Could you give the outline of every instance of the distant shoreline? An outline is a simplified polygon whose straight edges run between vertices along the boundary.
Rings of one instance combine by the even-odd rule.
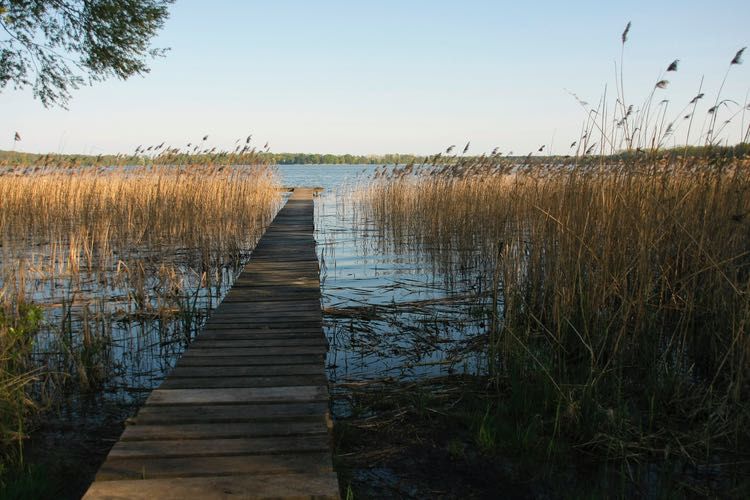
[[[148,151],[135,154],[112,154],[100,155],[40,153],[0,150],[0,166],[30,166],[56,164],[64,164],[82,166],[96,165],[137,164],[247,164],[261,163],[272,165],[394,165],[433,163],[439,158],[459,157],[467,160],[476,159],[486,155],[457,155],[441,153],[430,155],[401,154],[369,155],[302,153],[276,153],[252,150],[238,153],[212,150],[207,152],[191,153],[173,149],[156,149],[152,153],[149,147]],[[615,159],[622,159],[635,155],[655,154],[663,157],[686,156],[717,157],[735,157],[750,156],[750,144],[744,143],[731,146],[680,146],[651,152],[636,150],[606,156]],[[535,162],[552,162],[567,161],[571,158],[603,158],[598,154],[581,156],[535,154],[520,155],[498,155],[510,160],[521,160],[533,158]]]

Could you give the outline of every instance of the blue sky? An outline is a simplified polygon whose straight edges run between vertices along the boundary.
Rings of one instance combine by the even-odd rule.
[[[260,145],[268,141],[273,151],[371,154],[392,152],[426,154],[471,140],[473,153],[495,148],[523,155],[545,144],[560,154],[578,137],[584,113],[565,88],[594,103],[608,86],[614,92],[614,63],[620,56],[620,35],[627,21],[633,21],[625,56],[625,95],[636,104],[645,98],[662,71],[675,58],[681,59],[679,72],[668,75],[670,86],[662,93],[674,103],[675,113],[696,94],[702,76],[707,97],[702,114],[712,102],[734,52],[750,43],[750,2],[575,2],[307,1],[214,1],[178,0],[154,46],[172,48],[165,58],[151,62],[152,73],[125,81],[112,80],[76,91],[67,109],[46,109],[26,91],[3,90],[0,94],[0,149],[12,149],[15,130],[23,136],[16,149],[38,152],[93,153],[132,151],[137,145],[166,143],[180,147],[209,133],[212,145],[231,148],[237,138],[252,133]],[[743,104],[750,88],[750,51],[744,64],[732,68],[722,95]],[[730,137],[739,138],[739,117]]]

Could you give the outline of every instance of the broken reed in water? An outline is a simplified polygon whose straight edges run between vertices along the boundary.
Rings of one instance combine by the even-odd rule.
[[[438,270],[449,277],[468,272],[480,274],[495,291],[493,299],[485,303],[488,329],[484,347],[490,375],[506,413],[499,417],[549,439],[546,454],[557,448],[557,440],[566,442],[582,453],[628,460],[678,456],[688,463],[715,460],[717,452],[739,452],[747,443],[750,415],[743,403],[750,395],[750,158],[713,159],[662,157],[574,159],[555,166],[528,159],[524,164],[493,156],[477,159],[449,159],[433,167],[397,169],[376,179],[360,190],[355,204],[386,235],[381,241],[400,251],[424,253]]]

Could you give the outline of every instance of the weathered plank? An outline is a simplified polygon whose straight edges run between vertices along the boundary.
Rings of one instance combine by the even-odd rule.
[[[162,389],[198,389],[221,388],[250,388],[273,387],[298,386],[306,385],[317,386],[325,385],[328,381],[323,373],[318,375],[309,375],[299,376],[285,375],[266,377],[267,376],[233,377],[228,376],[222,377],[170,377],[163,382],[160,387]]]
[[[305,421],[229,423],[219,426],[213,424],[201,423],[169,425],[160,424],[144,425],[132,425],[127,427],[120,438],[121,441],[163,440],[210,439],[224,439],[281,436],[297,436],[313,434],[320,434],[327,435],[325,427],[321,426],[322,421],[312,420]]]
[[[265,314],[261,313],[254,314],[252,313],[238,313],[230,315],[224,315],[210,319],[208,322],[213,324],[234,323],[267,324],[265,323],[287,324],[316,322],[318,323],[322,321],[322,317],[320,313],[308,311],[296,311],[298,312],[278,313],[274,312]]]
[[[328,391],[326,386],[286,386],[284,387],[256,388],[227,388],[205,389],[176,389],[172,390],[156,389],[151,392],[146,404],[151,405],[169,405],[255,403],[294,402],[326,401],[328,397]]]
[[[168,379],[207,377],[241,377],[264,376],[272,376],[283,375],[287,376],[304,375],[318,375],[325,376],[325,372],[322,366],[318,363],[312,364],[284,365],[250,366],[221,366],[217,367],[209,366],[199,366],[195,367],[185,366],[181,366],[173,370]]]
[[[291,304],[285,302],[281,303],[277,302],[257,302],[246,304],[234,304],[226,303],[218,307],[214,314],[220,314],[225,315],[237,313],[254,312],[276,312],[299,311],[316,311],[320,312],[320,302],[316,300],[312,300],[308,299]]]
[[[191,349],[183,356],[205,356],[209,357],[234,356],[266,356],[289,355],[301,355],[325,353],[328,349],[322,345],[303,345],[301,346],[293,346],[271,347],[267,346],[261,347],[235,347],[213,348],[208,347]]]
[[[114,445],[109,454],[113,458],[134,458],[138,457],[151,458],[228,456],[255,454],[292,453],[330,450],[330,437],[326,434],[318,434],[302,436],[279,436],[248,438],[214,439],[166,440],[120,441]]]
[[[179,477],[226,476],[244,474],[274,474],[332,472],[331,455],[327,451],[291,455],[283,454],[222,457],[180,457],[143,459],[111,458],[101,467],[97,475],[96,480],[135,479],[149,479],[169,477]]]
[[[319,420],[328,411],[327,402],[320,402],[294,403],[262,404],[207,405],[193,406],[143,406],[133,420],[138,424],[153,424],[210,423],[253,422],[271,420],[278,421],[283,419],[288,420],[312,419]]]
[[[238,340],[243,339],[251,340],[274,339],[298,339],[319,338],[319,333],[303,328],[267,330],[269,329],[240,329],[226,325],[220,325],[224,328],[217,328],[205,329],[195,340],[229,340],[234,339]]]
[[[244,339],[235,337],[231,339],[207,339],[202,336],[196,339],[191,345],[191,350],[209,348],[258,348],[273,347],[278,348],[289,347],[312,346],[327,346],[327,342],[324,338],[316,337],[310,337],[306,338],[297,336],[289,338],[273,339]]]
[[[281,498],[296,499],[314,498],[319,500],[339,498],[337,479],[335,473],[317,473],[221,476],[136,480],[100,481],[94,482],[84,498],[90,500],[98,499],[167,500],[183,500],[187,498],[207,500],[232,498],[253,499]]]
[[[301,365],[317,364],[322,367],[325,360],[325,354],[319,354],[317,355],[290,355],[268,356],[248,356],[242,357],[236,356],[212,357],[204,356],[183,356],[177,363],[177,367],[189,366],[193,367],[200,366],[222,366],[226,367],[237,366],[257,366],[284,365],[303,364]]]
[[[320,293],[311,291],[297,292],[293,294],[289,293],[282,294],[277,291],[269,290],[250,290],[244,293],[238,293],[224,299],[227,303],[244,302],[264,302],[269,300],[273,300],[281,302],[294,302],[302,300],[315,299],[320,299]]]

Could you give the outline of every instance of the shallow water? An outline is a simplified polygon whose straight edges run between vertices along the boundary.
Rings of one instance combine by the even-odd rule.
[[[364,218],[352,203],[351,193],[358,185],[368,181],[380,166],[347,165],[315,166],[279,166],[284,186],[312,185],[325,188],[316,202],[315,235],[321,270],[321,285],[324,327],[330,346],[327,360],[329,380],[334,383],[386,377],[405,379],[448,374],[458,371],[474,373],[480,369],[480,360],[463,352],[463,344],[483,331],[481,317],[474,321],[466,321],[465,310],[477,301],[474,282],[455,283],[447,290],[444,279],[420,252],[403,249],[397,253],[385,242],[372,222]]]

